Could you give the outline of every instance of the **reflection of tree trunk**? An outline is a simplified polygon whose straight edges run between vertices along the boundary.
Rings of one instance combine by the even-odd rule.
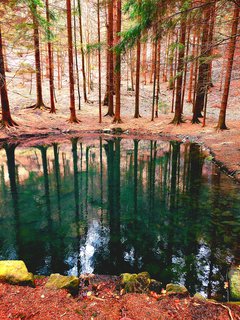
[[[88,179],[89,171],[88,173],[89,167],[89,151],[90,147],[86,147],[86,172],[85,189],[86,194],[85,197],[85,203],[86,217],[88,214],[88,195],[89,183]]]
[[[74,183],[74,190],[75,210],[75,216],[77,241],[77,268],[78,276],[80,275],[81,271],[81,266],[80,253],[81,243],[80,228],[79,199],[79,189],[78,170],[78,159],[77,148],[78,138],[74,138],[73,140],[72,138],[72,149],[73,163]]]
[[[61,181],[60,173],[59,158],[59,154],[57,142],[53,144],[54,156],[54,165],[55,175],[56,185],[57,199],[58,211],[59,221],[61,224],[61,195],[60,197],[61,190],[61,186],[60,179]]]
[[[139,140],[134,140],[134,215],[137,216],[138,212],[138,148]]]
[[[103,149],[102,142],[102,137],[98,138],[100,139],[100,193],[101,209],[101,221],[102,223],[103,215],[103,162],[102,147]]]
[[[105,147],[107,157],[108,173],[108,198],[109,224],[110,230],[109,251],[110,273],[113,274],[119,273],[121,272],[120,268],[123,255],[122,254],[122,248],[120,230],[120,175],[120,139],[116,139],[115,141],[108,141],[108,143]]]
[[[19,206],[19,197],[17,188],[16,177],[15,153],[15,148],[16,150],[17,145],[13,144],[11,145],[6,145],[5,148],[7,159],[8,172],[10,184],[11,194],[13,203],[14,215],[15,222],[16,238],[16,254],[18,259],[21,259],[22,257],[21,247],[20,228]]]

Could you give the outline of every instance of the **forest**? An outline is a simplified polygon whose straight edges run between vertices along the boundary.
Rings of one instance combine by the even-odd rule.
[[[172,120],[173,125],[183,123],[186,104],[192,115],[190,120],[192,124],[201,123],[205,127],[209,97],[213,86],[218,85],[219,113],[215,128],[222,130],[227,129],[226,114],[229,100],[231,77],[237,80],[237,66],[233,63],[238,54],[238,31],[239,5],[238,1],[128,1],[93,2],[89,1],[61,1],[56,4],[54,1],[23,1],[1,1],[1,20],[0,55],[2,126],[19,126],[18,122],[14,120],[14,115],[9,98],[12,90],[18,90],[13,86],[16,79],[23,87],[30,86],[30,93],[36,97],[33,105],[26,106],[24,102],[18,108],[22,107],[45,110],[55,114],[59,91],[65,88],[64,105],[68,105],[70,110],[69,122],[76,123],[81,122],[81,112],[77,115],[83,103],[98,105],[98,120],[101,124],[103,116],[112,117],[112,123],[122,123],[121,111],[123,102],[123,95],[130,93],[133,98],[131,102],[134,107],[128,111],[132,117],[139,118],[142,114],[141,105],[142,87],[148,85],[147,115],[152,122],[164,108],[173,113]],[[95,91],[94,102],[88,97]],[[161,98],[168,94],[168,100]],[[20,89],[19,95],[26,96],[22,94]]]
[[[0,224],[0,319],[109,319],[113,320],[172,319],[240,319],[240,266],[239,243],[240,219],[240,137],[239,22],[240,0],[0,0]]]

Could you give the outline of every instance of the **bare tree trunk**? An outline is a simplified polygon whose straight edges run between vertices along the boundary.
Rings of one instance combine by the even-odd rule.
[[[146,80],[147,76],[146,78],[147,70],[146,66],[147,52],[147,42],[144,42],[143,47],[143,53],[142,57],[143,55],[142,62],[142,76],[144,80],[144,85],[146,85],[147,79]]]
[[[47,47],[48,51],[48,61],[49,79],[50,98],[50,104],[51,106],[50,113],[56,113],[55,103],[54,98],[54,76],[53,65],[52,46],[50,39],[48,39]],[[50,23],[49,4],[49,0],[46,0],[46,13],[48,25],[48,37],[50,37],[50,29],[49,25]]]
[[[75,58],[76,76],[77,83],[78,101],[78,109],[81,110],[81,99],[80,84],[79,69],[78,62],[78,58],[77,41],[76,23],[76,2],[77,1],[73,0],[74,8],[74,44]]]
[[[187,101],[188,103],[192,103],[193,101],[192,97],[193,85],[193,78],[194,64],[194,60],[191,63],[189,79],[188,97]],[[193,42],[192,55],[194,59],[196,53],[195,43],[196,39],[196,32],[194,29]]]
[[[236,43],[236,37],[238,29],[239,16],[239,12],[240,8],[238,3],[235,3],[232,26],[231,35],[228,46],[227,59],[226,72],[224,86],[221,104],[221,107],[218,122],[217,129],[218,129],[222,130],[227,129],[226,122],[226,113],[228,98],[230,86],[231,76],[233,64],[234,55]]]
[[[155,117],[158,118],[158,107],[159,101],[160,85],[160,73],[161,57],[161,39],[159,39],[158,42],[158,47],[157,64],[157,81],[156,79],[157,83],[156,96],[156,102],[155,113]]]
[[[152,105],[152,114],[151,121],[154,121],[154,115],[155,105],[156,91],[156,87],[157,71],[157,60],[158,52],[157,54],[158,44],[158,40],[157,37],[154,41],[154,66],[153,70],[154,74],[153,84],[153,88]],[[156,31],[155,33],[155,38],[156,36]]]
[[[83,84],[83,88],[84,102],[88,102],[87,96],[86,81],[85,63],[85,58],[83,44],[83,39],[82,22],[82,17],[81,4],[80,0],[78,0],[78,5],[79,23],[80,41],[81,54],[82,62],[82,70]]]
[[[4,127],[8,127],[17,126],[17,123],[13,120],[11,116],[7,90],[6,81],[5,70],[3,52],[3,48],[1,30],[1,25],[0,27],[0,91],[1,101],[2,113],[1,126]]]
[[[115,114],[115,116],[113,122],[114,123],[122,123],[121,117],[120,115],[121,99],[120,101],[121,95],[121,53],[117,51],[116,56],[115,76],[116,101]],[[120,41],[121,24],[121,0],[117,0],[117,11],[116,30],[116,36],[115,34],[116,43],[119,43]]]
[[[181,109],[182,111],[181,112],[183,113],[184,100],[186,87],[187,73],[188,66],[188,62],[186,61],[185,60],[184,70],[184,74],[183,87],[182,92]],[[190,34],[191,28],[191,24],[188,28],[187,42],[186,51],[186,58],[188,58],[189,48]],[[189,25],[191,22],[192,21],[189,21]]]
[[[109,65],[109,69],[106,71],[109,72],[108,92],[109,96],[108,97],[108,111],[106,115],[107,116],[114,116],[113,96],[114,90],[114,70],[113,51],[112,49],[113,45],[113,1],[115,0],[110,0],[108,3],[108,38],[109,44],[108,42]]]
[[[182,117],[181,98],[182,100],[182,84],[183,80],[184,62],[185,45],[186,31],[186,23],[183,16],[181,21],[180,32],[180,43],[183,48],[180,47],[178,51],[177,74],[176,94],[175,107],[175,113],[174,118],[171,123],[175,124],[179,124],[183,122]]]
[[[192,123],[200,123],[199,118],[203,117],[202,116],[201,112],[202,112],[204,104],[205,91],[208,90],[208,84],[207,82],[209,70],[209,64],[205,59],[210,55],[209,38],[210,22],[211,6],[207,5],[204,10],[203,19],[202,21],[203,25],[202,35],[201,50],[201,57],[202,61],[199,64],[199,68],[196,95],[196,99],[194,104],[193,113]]]
[[[140,39],[138,39],[137,42],[137,46],[136,63],[136,82],[135,87],[136,85],[135,100],[135,111],[134,118],[138,118],[141,117],[139,111],[139,102],[140,84],[140,62],[141,50],[141,46]]]
[[[68,43],[68,49],[69,69],[69,79],[70,99],[70,117],[69,122],[72,123],[79,123],[79,120],[77,119],[75,107],[74,85],[74,79],[73,60],[73,50],[72,31],[72,27],[71,8],[71,0],[66,0],[67,14],[67,23]]]
[[[99,123],[103,122],[102,121],[102,116],[101,99],[101,38],[100,21],[100,0],[98,0],[97,5],[97,15],[98,33],[98,75],[99,95]]]
[[[51,109],[45,105],[43,101],[42,89],[41,70],[40,48],[39,33],[38,22],[36,17],[37,11],[37,6],[34,4],[30,7],[32,15],[33,22],[34,42],[35,63],[36,75],[36,86],[37,100],[36,104],[26,108],[43,109]]]
[[[8,65],[7,53],[6,46],[7,48],[6,42],[2,40],[3,42],[3,56],[4,60],[5,72],[9,72],[11,71]]]

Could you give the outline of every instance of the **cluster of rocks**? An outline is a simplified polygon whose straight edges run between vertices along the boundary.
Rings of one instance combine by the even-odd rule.
[[[163,288],[162,283],[150,278],[149,272],[142,272],[138,274],[123,273],[120,277],[114,277],[120,279],[117,282],[116,288],[121,294],[126,293],[149,293],[154,292],[157,294],[161,294],[174,295],[178,294],[182,296],[189,296],[189,293],[186,287],[182,285],[173,283],[167,284],[166,289]],[[11,284],[26,285],[34,287],[35,285],[35,277],[32,273],[28,272],[27,268],[24,262],[19,260],[9,260],[5,261],[0,261],[0,281],[7,282]],[[51,289],[67,289],[71,294],[75,294],[79,291],[81,276],[80,278],[73,276],[65,276],[58,274],[51,274],[46,282],[45,287]],[[233,266],[228,273],[229,281],[230,300],[240,301],[240,266]],[[196,292],[194,298],[203,300],[205,298],[200,294]]]

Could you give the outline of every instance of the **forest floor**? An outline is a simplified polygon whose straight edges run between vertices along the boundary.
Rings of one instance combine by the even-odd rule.
[[[15,319],[31,319],[38,320],[65,319],[70,320],[81,319],[92,320],[96,319],[101,320],[165,320],[173,319],[182,320],[202,320],[235,320],[240,319],[240,306],[229,303],[220,303],[192,298],[187,295],[175,294],[149,294],[129,293],[121,295],[116,290],[116,280],[106,276],[100,276],[94,285],[89,284],[81,289],[77,295],[73,297],[65,290],[53,290],[45,288],[46,278],[36,280],[36,287],[34,288],[12,285],[4,283],[0,283],[0,320]]]
[[[216,127],[219,111],[222,92],[219,91],[219,83],[216,82],[209,95],[206,126],[202,128],[202,124],[191,125],[191,113],[192,105],[186,102],[184,106],[184,115],[185,123],[177,126],[170,123],[173,118],[171,111],[171,100],[172,92],[167,89],[167,83],[161,83],[161,106],[159,110],[159,117],[151,121],[152,84],[145,85],[141,84],[140,99],[140,110],[141,118],[133,119],[134,109],[134,92],[127,90],[127,83],[123,81],[122,88],[122,104],[121,111],[123,124],[112,124],[112,117],[104,117],[101,125],[98,121],[98,96],[97,98],[98,89],[96,86],[89,96],[90,103],[82,103],[81,110],[77,112],[78,116],[81,121],[79,124],[71,124],[67,121],[69,118],[69,95],[67,81],[63,82],[63,89],[56,91],[57,101],[56,105],[57,109],[57,114],[51,114],[47,111],[28,109],[25,108],[31,105],[35,102],[34,97],[34,86],[32,95],[29,94],[29,81],[24,82],[18,77],[14,78],[10,72],[9,77],[13,77],[8,85],[10,101],[13,118],[20,125],[17,127],[0,130],[0,141],[4,141],[8,140],[13,141],[21,140],[25,143],[31,140],[31,144],[36,143],[46,143],[49,141],[56,140],[78,135],[78,136],[96,134],[107,132],[106,129],[120,128],[126,133],[122,136],[145,138],[160,139],[164,138],[186,140],[203,144],[212,154],[216,162],[224,168],[240,182],[240,132],[239,128],[240,120],[240,112],[238,102],[238,98],[240,95],[240,80],[232,80],[230,96],[228,105],[227,124],[230,130],[220,131],[216,131]],[[48,84],[45,80],[44,94],[45,98],[45,104],[49,104]],[[107,111],[107,107],[102,107],[103,116]]]

